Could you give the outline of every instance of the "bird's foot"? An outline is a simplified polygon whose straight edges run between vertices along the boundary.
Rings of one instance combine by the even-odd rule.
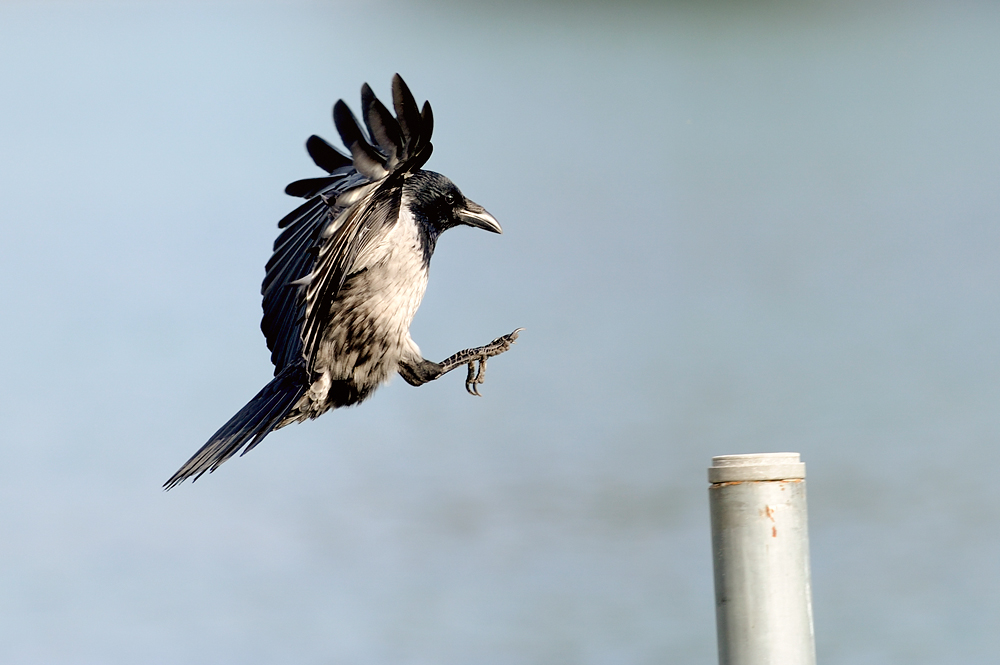
[[[466,391],[475,396],[482,396],[478,391],[478,385],[484,383],[487,356],[482,356],[476,361],[470,361],[468,364],[468,373],[466,381]]]
[[[496,339],[486,345],[460,351],[440,363],[444,373],[464,364],[469,368],[466,381],[466,391],[475,396],[481,396],[478,390],[478,386],[484,383],[487,359],[507,351],[515,342],[523,328],[518,328],[512,332]]]

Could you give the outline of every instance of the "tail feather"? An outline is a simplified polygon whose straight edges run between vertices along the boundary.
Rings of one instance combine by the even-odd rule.
[[[304,370],[299,366],[288,366],[269,383],[246,405],[214,434],[164,485],[164,489],[170,489],[191,476],[195,480],[206,472],[211,472],[246,446],[243,455],[254,447],[269,433],[274,430],[308,388]]]

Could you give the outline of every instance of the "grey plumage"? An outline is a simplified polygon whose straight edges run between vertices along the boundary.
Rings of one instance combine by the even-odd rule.
[[[430,258],[439,234],[461,223],[500,234],[500,225],[484,208],[466,198],[447,177],[420,169],[431,155],[432,112],[428,102],[421,109],[398,74],[392,81],[394,117],[365,83],[362,89],[362,117],[368,135],[342,100],[334,106],[334,121],[350,157],[314,135],[305,144],[312,159],[330,175],[291,182],[285,192],[308,200],[280,221],[278,235],[262,286],[264,316],[261,324],[275,368],[275,378],[208,440],[206,444],[165,483],[167,488],[216,468],[239,451],[248,452],[270,432],[291,423],[317,417],[328,410],[360,403],[397,371],[411,385],[422,385],[457,367],[468,365],[467,391],[478,396],[487,358],[506,351],[518,336],[519,329],[484,346],[461,351],[438,364],[423,358],[408,329],[426,288]]]

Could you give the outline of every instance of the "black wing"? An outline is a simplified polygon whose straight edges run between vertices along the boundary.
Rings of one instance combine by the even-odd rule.
[[[268,262],[262,289],[264,314],[261,324],[277,374],[290,365],[310,359],[329,317],[329,313],[360,252],[398,219],[403,174],[419,169],[430,156],[433,122],[429,104],[425,102],[422,112],[399,74],[393,76],[392,89],[395,119],[365,83],[362,89],[363,116],[371,141],[342,100],[334,106],[334,122],[352,157],[348,158],[316,135],[307,140],[307,148],[315,163],[331,175],[292,182],[285,193],[309,199],[277,224],[284,230],[275,241],[273,255]]]
[[[337,219],[324,199],[331,201],[354,186],[368,181],[353,170],[322,187],[305,203],[297,208],[279,222],[279,228],[285,228],[274,243],[273,254],[266,266],[266,273],[261,289],[264,313],[261,326],[271,353],[276,375],[286,367],[301,361],[303,357],[301,339],[299,332],[304,311],[300,288],[293,283],[302,279],[312,271],[317,254],[320,234]]]

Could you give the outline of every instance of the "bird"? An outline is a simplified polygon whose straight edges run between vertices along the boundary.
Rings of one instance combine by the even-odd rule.
[[[464,225],[500,235],[501,224],[480,205],[467,198],[448,177],[422,168],[432,153],[433,115],[428,101],[420,108],[403,79],[396,73],[391,86],[394,117],[366,83],[360,88],[363,128],[342,98],[333,106],[333,121],[346,149],[346,154],[314,134],[305,143],[312,160],[328,175],[291,182],[284,192],[307,200],[281,220],[261,288],[263,313],[261,324],[274,367],[274,378],[225,424],[164,484],[165,490],[214,470],[241,450],[245,455],[271,432],[292,423],[315,418],[328,411],[362,402],[396,373],[414,387],[430,382],[457,368],[467,366],[466,390],[477,397],[485,376],[486,360],[509,350],[523,328],[501,336],[486,345],[462,350],[438,363],[423,358],[408,329],[426,290],[430,260],[441,232]]]

